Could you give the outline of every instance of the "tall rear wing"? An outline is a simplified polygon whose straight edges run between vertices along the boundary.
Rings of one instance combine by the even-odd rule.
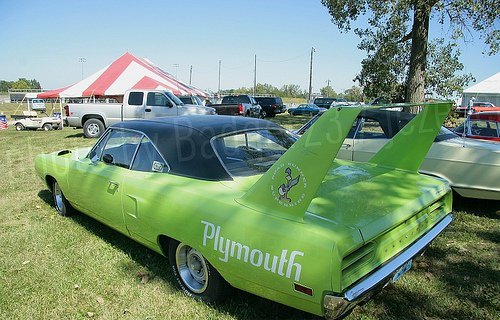
[[[242,197],[236,200],[241,204],[262,212],[281,216],[286,219],[301,220],[333,162],[344,140],[361,110],[368,109],[414,106],[421,106],[425,108],[413,119],[387,144],[369,161],[380,166],[395,168],[417,172],[452,106],[451,101],[433,103],[343,107],[332,108],[325,112],[288,151],[279,158],[273,165]]]

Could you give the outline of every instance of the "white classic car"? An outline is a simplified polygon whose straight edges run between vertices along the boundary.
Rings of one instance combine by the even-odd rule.
[[[500,143],[484,141],[460,137],[443,127],[433,144],[419,170],[420,172],[448,180],[453,190],[463,197],[494,200],[500,200]],[[365,110],[361,112],[344,142],[337,156],[337,158],[363,162],[367,161],[379,150],[405,125],[415,116],[405,112],[382,110]],[[321,113],[295,132],[300,135],[304,133],[321,115]]]

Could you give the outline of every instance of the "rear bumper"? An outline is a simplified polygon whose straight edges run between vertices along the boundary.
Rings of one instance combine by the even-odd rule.
[[[450,224],[453,219],[452,215],[448,214],[430,230],[398,255],[390,260],[367,276],[353,285],[340,296],[332,295],[325,295],[323,303],[325,311],[325,318],[330,319],[336,319],[344,315],[354,308],[359,303],[366,301],[392,281],[392,279],[400,267],[413,258],[423,252],[428,245]]]

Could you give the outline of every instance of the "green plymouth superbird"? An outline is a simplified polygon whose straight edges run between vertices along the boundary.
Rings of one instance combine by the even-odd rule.
[[[65,217],[77,209],[167,257],[181,289],[188,295],[202,301],[213,302],[223,298],[231,286],[304,311],[334,319],[347,314],[355,305],[368,299],[381,288],[397,279],[411,268],[413,258],[422,252],[451,222],[451,192],[447,182],[417,172],[451,106],[447,101],[429,105],[367,163],[358,163],[334,158],[362,107],[331,108],[298,140],[286,130],[268,121],[241,117],[209,116],[174,117],[121,122],[110,127],[90,150],[61,151],[37,156],[35,163],[37,173],[52,191],[57,212]]]

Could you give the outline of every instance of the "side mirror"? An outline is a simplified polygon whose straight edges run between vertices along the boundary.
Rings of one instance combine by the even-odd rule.
[[[104,153],[103,158],[104,163],[110,164],[113,163],[113,159],[114,160],[112,155],[110,154],[105,154]]]

